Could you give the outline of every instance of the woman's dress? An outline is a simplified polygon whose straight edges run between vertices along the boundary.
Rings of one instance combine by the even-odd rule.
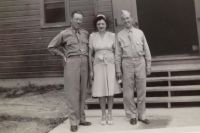
[[[90,35],[89,41],[89,45],[90,49],[94,51],[93,69],[94,73],[94,79],[92,87],[92,96],[95,97],[109,96],[113,96],[113,95],[121,92],[119,84],[118,84],[116,79],[115,64],[114,52],[115,46],[116,41],[115,34],[111,32],[106,32],[104,36],[102,38],[98,32],[95,32]]]

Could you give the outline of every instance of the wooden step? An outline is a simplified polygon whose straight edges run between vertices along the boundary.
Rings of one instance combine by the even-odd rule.
[[[155,82],[170,81],[187,81],[200,80],[200,75],[193,75],[191,76],[178,76],[164,77],[151,77],[147,78],[147,82]]]
[[[187,54],[183,55],[173,55],[157,56],[153,56],[152,59],[152,65],[154,66],[158,65],[156,66],[161,65],[167,65],[171,64],[175,65],[186,64],[200,64],[200,56],[198,55],[192,55]]]
[[[182,64],[180,65],[165,65],[153,66],[152,69],[152,73],[155,72],[167,72],[182,71],[191,71],[200,70],[200,64]]]
[[[198,55],[194,55],[185,54],[181,55],[171,55],[157,56],[153,56],[152,58],[152,62],[158,62],[169,61],[167,62],[173,61],[177,61],[184,60],[182,61],[189,60],[200,60],[200,56]]]
[[[200,102],[200,96],[172,96],[170,97],[147,97],[147,98],[146,102],[149,103],[171,103],[186,102]]]
[[[163,91],[191,91],[200,90],[200,85],[187,85],[183,86],[161,86],[151,87],[147,87],[147,92],[153,92],[160,91],[158,92]]]
[[[170,103],[168,102],[172,103],[185,102],[200,102],[200,96],[174,96],[170,97],[147,97],[146,99],[146,103]],[[86,100],[86,104],[99,104],[99,102],[97,98],[94,98]],[[114,98],[114,104],[122,104],[123,102],[123,98]],[[137,100],[136,98],[135,101]]]

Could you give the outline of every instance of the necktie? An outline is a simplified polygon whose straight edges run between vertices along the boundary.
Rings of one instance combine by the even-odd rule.
[[[80,34],[80,30],[78,29],[76,29],[75,32],[75,34]]]
[[[76,38],[77,36],[78,42],[80,39],[80,31],[81,30],[77,29],[75,31]]]
[[[133,56],[136,57],[137,55],[137,49],[135,45],[136,45],[136,42],[134,38],[133,31],[129,30],[131,31],[128,31],[128,38],[130,42],[132,49]]]
[[[135,47],[135,43],[131,29],[128,33],[128,37],[131,45],[134,50]]]

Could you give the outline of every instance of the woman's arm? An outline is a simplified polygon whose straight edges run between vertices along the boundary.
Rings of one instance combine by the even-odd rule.
[[[90,79],[93,79],[94,77],[93,65],[93,61],[94,59],[93,60],[94,56],[93,41],[93,35],[91,34],[89,38],[89,65],[90,75]]]
[[[89,67],[90,73],[90,77],[93,79],[94,74],[93,69],[93,56],[94,52],[93,49],[89,48]]]

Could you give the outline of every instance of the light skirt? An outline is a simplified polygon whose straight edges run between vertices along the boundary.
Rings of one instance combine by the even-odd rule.
[[[115,65],[110,63],[111,64],[100,63],[98,63],[94,65],[94,79],[92,89],[92,96],[95,97],[109,96],[113,96],[115,94],[121,93],[121,90],[119,85],[116,80],[115,71]]]

